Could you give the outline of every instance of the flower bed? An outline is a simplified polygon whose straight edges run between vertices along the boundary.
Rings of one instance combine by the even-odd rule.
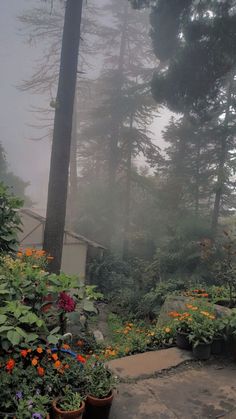
[[[73,352],[68,344],[63,344],[63,337],[60,333],[65,331],[67,320],[67,313],[83,310],[94,311],[93,300],[100,296],[93,287],[85,287],[77,278],[65,275],[51,275],[46,271],[47,257],[45,252],[33,249],[18,252],[17,258],[6,256],[0,258],[0,372],[1,376],[0,387],[0,397],[1,415],[23,419],[31,418],[40,419],[47,418],[54,399],[60,398],[60,405],[78,408],[87,394],[91,392],[91,378],[89,374],[89,368],[84,368],[86,361],[90,363],[94,369],[98,368],[96,357],[88,354],[84,354],[85,345],[77,346],[77,352]],[[69,294],[73,288],[73,297]],[[80,396],[73,396],[79,392]],[[110,378],[111,373],[107,372]]]

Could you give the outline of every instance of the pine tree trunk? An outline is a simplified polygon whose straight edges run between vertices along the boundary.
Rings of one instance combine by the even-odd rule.
[[[76,92],[74,104],[73,121],[72,125],[71,146],[70,158],[69,179],[69,191],[68,198],[67,219],[70,229],[73,230],[76,219],[77,208],[78,198],[78,187],[77,164],[77,153],[78,137],[77,110],[77,92]]]
[[[197,142],[196,159],[196,164],[195,183],[195,214],[196,218],[198,218],[199,212],[199,186],[200,168],[200,160],[201,150],[201,146],[200,137]]]
[[[116,175],[118,163],[118,146],[122,121],[119,116],[115,115],[113,123],[113,130],[110,142],[109,162],[108,173],[108,219],[107,238],[106,243],[108,247],[112,247],[112,239],[115,234],[116,212],[116,203],[115,205],[116,197]],[[124,58],[126,49],[127,37],[128,10],[129,6],[127,0],[124,4],[124,20],[121,35],[120,49],[119,54],[118,75],[120,78],[119,82],[117,86],[117,91],[116,95],[117,99],[120,96],[123,82],[123,78]],[[119,112],[119,108],[117,111]]]
[[[216,190],[214,204],[212,219],[212,232],[214,236],[217,231],[219,217],[220,215],[220,207],[224,188],[225,182],[225,165],[227,158],[227,153],[228,143],[227,145],[228,136],[226,132],[226,136],[221,137],[221,144],[219,160]],[[230,108],[231,104],[232,86],[233,79],[232,74],[230,77],[227,94],[226,109],[225,114],[224,127],[227,129],[229,121]]]
[[[74,100],[76,85],[80,32],[82,5],[83,0],[67,0],[66,6],[62,45],[60,70],[56,105],[50,170],[48,193],[47,213],[44,236],[44,250],[54,258],[51,263],[49,268],[51,272],[60,273],[63,246],[68,182],[68,175],[70,158],[71,140],[72,123]]]
[[[128,142],[127,156],[126,177],[126,185],[125,202],[124,223],[124,230],[123,251],[123,259],[127,259],[129,256],[129,245],[130,225],[130,221],[131,199],[131,182],[132,160],[132,141],[129,137]],[[133,125],[133,115],[131,115],[130,120],[130,131],[132,131]]]

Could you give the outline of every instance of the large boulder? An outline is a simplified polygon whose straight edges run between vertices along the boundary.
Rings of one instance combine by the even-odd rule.
[[[166,298],[166,299],[160,311],[160,314],[158,320],[157,325],[161,327],[169,323],[170,321],[169,312],[175,311],[179,312],[188,310],[187,309],[185,304],[192,303],[192,300],[188,297],[183,296],[179,295],[171,295]],[[219,305],[215,305],[215,313],[217,317],[223,317],[228,315],[231,313],[231,309]]]

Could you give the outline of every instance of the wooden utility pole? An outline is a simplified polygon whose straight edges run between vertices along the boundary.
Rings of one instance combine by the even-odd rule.
[[[57,97],[55,105],[55,115],[49,180],[47,210],[43,247],[53,258],[49,268],[51,272],[60,273],[62,254],[65,222],[68,182],[71,142],[72,125],[74,101],[76,86],[78,60],[80,37],[80,31],[83,0],[67,0],[66,5],[62,45],[60,70]]]

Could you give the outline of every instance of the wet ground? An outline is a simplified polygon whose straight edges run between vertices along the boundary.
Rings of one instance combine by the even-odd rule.
[[[150,378],[125,379],[118,387],[118,394],[116,394],[111,413],[110,419],[187,419],[200,419],[215,418],[236,419],[236,363],[217,360],[212,360],[204,363],[199,363],[190,361],[167,371],[163,371],[155,376]]]

